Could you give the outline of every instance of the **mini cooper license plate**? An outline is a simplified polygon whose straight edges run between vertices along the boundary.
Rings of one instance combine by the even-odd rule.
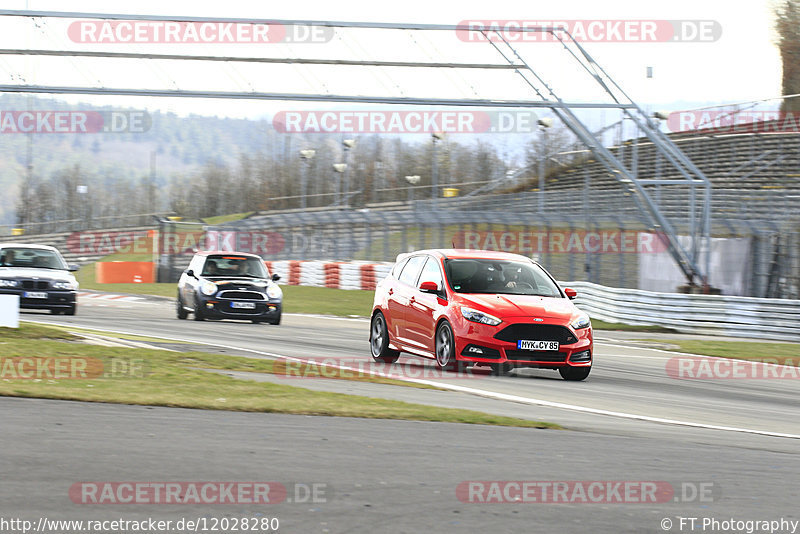
[[[256,305],[254,302],[231,302],[231,308],[240,309],[255,309]]]
[[[45,292],[29,292],[25,291],[23,295],[24,298],[39,299],[47,299],[47,293]]]
[[[520,340],[518,339],[517,348],[521,350],[544,351],[558,351],[559,347],[559,342],[553,341]]]

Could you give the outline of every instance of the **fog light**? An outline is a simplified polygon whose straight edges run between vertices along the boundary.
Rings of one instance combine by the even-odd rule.
[[[214,308],[214,304],[209,302],[209,303],[206,304],[207,309],[212,309]]]
[[[478,346],[473,344],[469,344],[463,349],[461,355],[469,357],[469,356],[488,359],[499,359],[500,355],[499,351],[491,348]]]
[[[591,352],[588,350],[575,353],[570,357],[570,362],[587,362],[591,360]]]

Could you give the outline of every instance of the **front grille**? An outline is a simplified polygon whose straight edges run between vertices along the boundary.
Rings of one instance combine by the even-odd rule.
[[[22,280],[21,283],[23,289],[32,290],[45,290],[49,288],[49,281],[33,280]]]
[[[553,351],[534,351],[512,350],[509,349],[505,351],[507,360],[534,362],[545,362],[550,363],[565,362],[567,355],[564,353]]]
[[[219,292],[217,296],[222,299],[241,300],[251,300],[262,301],[266,300],[265,294],[250,291],[230,290]]]
[[[519,323],[509,325],[496,334],[493,338],[503,341],[515,343],[519,340],[556,341],[561,345],[574,344],[577,340],[570,330],[563,326],[556,325]]]

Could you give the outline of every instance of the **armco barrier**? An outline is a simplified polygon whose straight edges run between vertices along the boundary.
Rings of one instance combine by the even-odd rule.
[[[698,295],[648,292],[640,290],[611,288],[586,282],[565,282],[562,286],[575,288],[579,295],[574,303],[592,317],[600,320],[638,325],[653,325],[665,327],[688,333],[758,338],[766,342],[775,340],[800,342],[800,300],[769,299],[715,295]]]

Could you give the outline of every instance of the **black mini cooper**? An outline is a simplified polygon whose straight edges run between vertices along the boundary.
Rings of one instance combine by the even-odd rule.
[[[78,284],[72,272],[79,270],[77,265],[67,265],[58,250],[53,247],[43,245],[8,243],[0,243],[0,294],[11,294],[20,296],[20,308],[47,310],[55,314],[62,313],[75,316],[77,306],[76,301]]]
[[[283,294],[276,282],[280,277],[276,274],[270,276],[262,259],[257,255],[235,252],[202,252],[195,255],[179,280],[176,303],[177,317],[185,320],[190,312],[196,321],[207,319],[230,319],[249,320],[255,323],[265,322],[277,325],[281,320]]]

